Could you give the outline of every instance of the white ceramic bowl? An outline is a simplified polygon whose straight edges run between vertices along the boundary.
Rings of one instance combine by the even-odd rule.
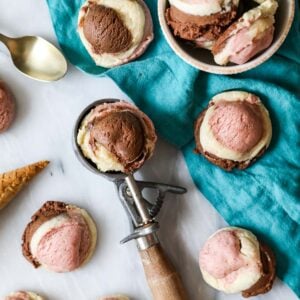
[[[176,54],[189,64],[200,70],[216,74],[234,74],[241,73],[256,67],[270,58],[279,48],[285,40],[293,22],[295,10],[295,0],[278,0],[279,7],[275,17],[276,18],[274,39],[272,45],[267,49],[246,63],[241,65],[236,65],[232,64],[227,66],[220,66],[215,63],[212,55],[209,50],[196,48],[190,45],[185,41],[174,37],[174,36],[166,22],[165,15],[165,10],[169,5],[168,0],[158,0],[158,15],[161,28],[167,41]]]

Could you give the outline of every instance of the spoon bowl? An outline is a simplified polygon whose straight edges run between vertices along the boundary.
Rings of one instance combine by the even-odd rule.
[[[67,73],[67,63],[65,58],[61,52],[53,45],[41,37],[28,36],[17,38],[10,38],[0,33],[0,39],[6,46],[10,52],[15,67],[25,75],[33,79],[46,82],[55,81],[60,79]]]

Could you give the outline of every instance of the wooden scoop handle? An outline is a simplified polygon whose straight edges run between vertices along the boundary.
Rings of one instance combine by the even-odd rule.
[[[146,277],[153,296],[153,300],[188,300],[180,278],[172,265],[169,261],[159,243],[147,249],[140,251],[140,254],[144,268]]]

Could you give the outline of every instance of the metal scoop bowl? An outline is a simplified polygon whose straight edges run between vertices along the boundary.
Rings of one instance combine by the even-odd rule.
[[[153,182],[135,181],[133,174],[127,174],[120,172],[101,172],[92,161],[85,157],[80,147],[77,142],[77,137],[79,129],[84,118],[92,109],[101,104],[118,102],[118,99],[103,99],[94,102],[84,109],[76,121],[73,134],[73,145],[76,155],[79,160],[88,170],[113,182],[116,186],[120,200],[125,209],[130,221],[132,233],[121,241],[122,244],[135,238],[139,250],[148,283],[154,300],[167,300],[165,299],[180,300],[187,299],[186,294],[179,276],[165,255],[156,233],[159,229],[159,225],[156,218],[162,206],[166,193],[181,194],[185,193],[186,189],[181,187]],[[142,190],[149,188],[155,189],[158,195],[156,199],[145,199],[142,195]]]

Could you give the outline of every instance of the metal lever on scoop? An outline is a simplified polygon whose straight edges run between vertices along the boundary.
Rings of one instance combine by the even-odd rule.
[[[186,300],[187,297],[180,278],[173,266],[164,253],[156,233],[159,228],[159,224],[154,220],[161,207],[164,198],[167,192],[179,194],[185,193],[186,189],[179,187],[155,183],[145,182],[136,182],[133,175],[128,175],[125,179],[116,182],[119,191],[119,195],[122,203],[125,207],[133,226],[133,233],[120,242],[123,243],[136,239],[148,283],[153,295],[153,299],[158,300],[165,300],[169,299],[176,300]],[[140,191],[146,188],[155,188],[158,192],[158,196],[154,203],[144,199]]]
[[[119,197],[129,216],[129,217],[133,224],[134,232],[120,242],[125,243],[131,240],[147,235],[152,232],[156,232],[159,228],[159,226],[155,219],[159,212],[162,206],[167,193],[180,194],[184,194],[187,190],[182,187],[152,182],[136,181],[131,174],[125,180],[117,181]],[[144,198],[141,193],[146,188],[156,190],[158,193],[157,198],[149,200]]]

